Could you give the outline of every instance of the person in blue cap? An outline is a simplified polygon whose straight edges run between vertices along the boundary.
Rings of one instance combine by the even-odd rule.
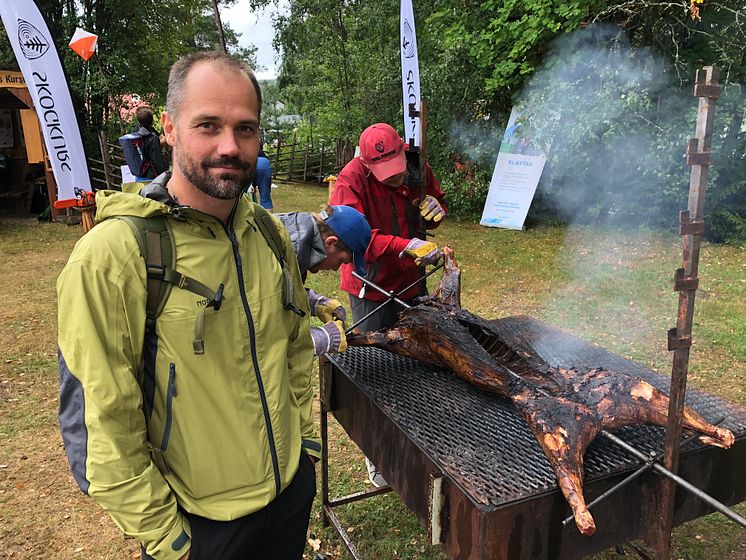
[[[367,248],[372,236],[371,228],[363,214],[350,206],[330,206],[326,205],[319,214],[303,212],[276,214],[289,232],[292,244],[297,257],[302,278],[304,283],[308,272],[316,273],[322,270],[338,270],[342,264],[354,264],[355,271],[363,277],[367,273],[365,257]],[[345,332],[346,310],[339,300],[326,297],[307,288],[309,306],[312,315],[318,317],[324,324],[320,327],[310,327],[316,355],[344,352],[347,347]]]

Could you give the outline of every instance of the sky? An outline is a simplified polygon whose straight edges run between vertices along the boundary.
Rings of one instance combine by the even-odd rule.
[[[272,79],[276,77],[277,71],[277,65],[275,60],[277,53],[273,50],[272,43],[274,36],[274,31],[271,20],[272,15],[278,9],[272,4],[254,14],[250,9],[248,0],[238,0],[235,5],[229,8],[221,8],[221,18],[224,23],[229,23],[230,27],[241,34],[239,41],[240,45],[248,47],[252,44],[258,47],[257,56],[258,65],[265,68],[256,72],[258,79]],[[286,4],[284,0],[280,4]]]

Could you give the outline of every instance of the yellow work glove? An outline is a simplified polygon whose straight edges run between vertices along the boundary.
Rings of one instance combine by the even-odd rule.
[[[309,289],[307,290],[309,307],[313,315],[319,318],[322,322],[327,323],[336,319],[341,320],[344,324],[346,321],[346,311],[343,305],[339,300],[323,296]]]
[[[424,266],[437,263],[442,258],[442,253],[435,243],[414,238],[399,255],[402,259],[405,255],[414,258],[416,266]]]
[[[439,222],[446,216],[446,212],[436,198],[428,194],[422,201],[419,206],[420,213],[425,220],[428,221]]]
[[[325,353],[340,353],[346,351],[347,347],[346,337],[342,321],[336,320],[328,322],[320,327],[311,327],[310,331],[314,346],[314,355],[319,356]]]

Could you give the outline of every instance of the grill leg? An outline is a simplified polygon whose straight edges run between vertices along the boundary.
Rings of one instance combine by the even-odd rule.
[[[320,391],[321,395],[320,402],[320,426],[322,445],[321,470],[322,502],[322,527],[329,527],[330,521],[327,511],[330,511],[329,478],[329,471],[328,418],[329,409],[328,407],[326,389],[331,380],[327,376],[331,374],[329,364],[320,359],[319,363]]]

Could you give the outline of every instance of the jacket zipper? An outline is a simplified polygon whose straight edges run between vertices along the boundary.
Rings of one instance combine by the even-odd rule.
[[[247,320],[249,331],[252,362],[254,369],[268,434],[276,490],[276,494],[279,495],[281,490],[281,486],[279,466],[270,416],[266,397],[260,372],[256,349],[255,332],[253,320],[247,299],[243,280],[242,263],[238,246],[238,242],[232,229],[228,226],[224,226],[227,234],[231,242],[233,253],[237,268],[238,282],[242,302]]]
[[[173,417],[172,409],[173,403],[173,397],[177,395],[175,383],[175,364],[170,362],[169,370],[169,374],[166,399],[166,420],[160,450],[164,453],[168,446],[169,440]]]

